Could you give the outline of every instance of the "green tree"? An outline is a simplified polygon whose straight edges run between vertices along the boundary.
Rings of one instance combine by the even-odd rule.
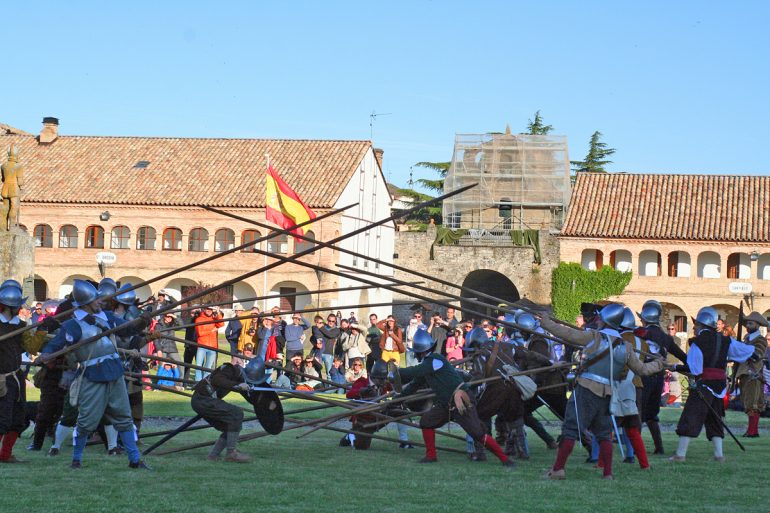
[[[536,111],[533,119],[528,120],[527,131],[526,133],[532,135],[546,135],[553,130],[553,125],[545,125],[540,114],[540,110]]]
[[[606,143],[600,141],[602,135],[600,131],[595,131],[591,137],[589,145],[589,150],[584,160],[580,161],[572,161],[570,162],[573,167],[573,171],[578,172],[606,172],[605,166],[613,162],[606,158],[615,153],[615,149],[607,147]]]
[[[443,193],[444,187],[444,181],[452,162],[417,162],[415,166],[429,169],[434,171],[439,174],[439,178],[434,180],[428,179],[418,179],[417,182],[423,187],[429,190]]]

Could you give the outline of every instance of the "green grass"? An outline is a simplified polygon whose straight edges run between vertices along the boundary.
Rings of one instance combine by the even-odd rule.
[[[382,511],[386,512],[485,511],[625,511],[727,511],[750,510],[770,500],[764,473],[770,438],[765,432],[761,439],[742,439],[748,450],[742,454],[730,439],[725,440],[726,463],[719,465],[711,461],[711,445],[702,437],[691,444],[687,463],[674,465],[660,457],[651,457],[652,472],[641,472],[637,465],[622,464],[615,449],[615,482],[601,481],[599,471],[584,463],[585,453],[577,449],[567,465],[568,480],[561,482],[542,481],[541,475],[552,463],[555,455],[530,433],[532,459],[509,471],[492,458],[484,463],[471,463],[461,454],[439,453],[439,464],[417,465],[422,449],[400,450],[393,444],[375,440],[369,452],[337,447],[340,434],[320,430],[297,440],[298,430],[243,443],[241,449],[255,459],[248,465],[207,462],[205,449],[147,458],[155,473],[128,471],[125,457],[106,457],[99,446],[88,447],[81,471],[67,469],[72,447],[65,446],[62,457],[54,458],[24,451],[27,433],[17,446],[16,455],[29,461],[26,465],[0,466],[3,489],[0,502],[1,512],[86,512],[109,511],[174,512],[239,512],[265,509],[274,512],[317,511],[354,512]],[[147,416],[192,415],[186,399],[160,393],[146,393]],[[182,434],[166,444],[168,448],[213,439],[217,435],[212,429]],[[745,416],[731,411],[727,420],[742,434]],[[663,422],[675,422],[681,410],[663,409]],[[464,449],[463,442],[439,437],[440,445]],[[673,433],[664,433],[666,448],[672,451],[677,440]],[[304,406],[306,401],[290,400],[284,404],[286,411]],[[176,421],[163,426],[153,425],[146,430],[175,427]],[[421,440],[418,430],[409,430],[412,440]],[[380,433],[396,437],[395,428]],[[323,412],[312,412],[301,416],[321,416]],[[243,433],[256,429],[251,423]]]

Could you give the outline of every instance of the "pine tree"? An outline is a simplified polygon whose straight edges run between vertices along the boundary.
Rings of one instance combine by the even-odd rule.
[[[437,172],[440,178],[435,180],[425,179],[418,179],[417,182],[423,187],[430,190],[443,193],[444,187],[444,180],[451,165],[451,162],[419,162],[414,165],[416,166],[431,169]]]
[[[605,166],[613,162],[606,158],[615,153],[615,149],[607,147],[606,143],[599,141],[602,136],[601,132],[597,131],[592,134],[590,141],[588,153],[583,161],[572,161],[570,162],[573,167],[573,171],[578,172],[606,172]]]
[[[540,110],[536,111],[534,116],[534,120],[528,120],[527,131],[526,133],[532,135],[546,135],[553,130],[553,125],[544,125],[540,114]]]

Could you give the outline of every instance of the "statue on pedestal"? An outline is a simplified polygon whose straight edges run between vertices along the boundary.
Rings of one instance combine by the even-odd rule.
[[[18,151],[11,145],[7,154],[7,161],[0,167],[2,182],[2,188],[0,192],[2,199],[2,218],[0,218],[0,231],[8,231],[13,227],[18,226],[19,216],[20,189],[24,187],[24,182],[23,167],[19,164]]]

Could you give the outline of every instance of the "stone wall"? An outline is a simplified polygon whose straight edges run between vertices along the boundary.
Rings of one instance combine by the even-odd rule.
[[[513,283],[520,297],[525,297],[540,303],[550,303],[551,279],[552,270],[558,265],[559,253],[558,239],[545,230],[540,232],[542,263],[538,265],[533,262],[534,249],[510,246],[482,246],[448,245],[434,247],[434,259],[430,259],[430,250],[435,237],[435,227],[425,232],[398,232],[396,238],[396,253],[398,257],[393,261],[398,265],[444,279],[461,286],[471,272],[479,270],[495,271],[505,276]],[[432,298],[440,298],[443,293],[462,295],[458,288],[440,285],[434,282],[427,282],[421,285],[431,287],[435,292],[413,291]],[[402,325],[407,320],[411,313],[409,306],[395,307],[394,312]],[[395,278],[406,281],[418,281],[421,279],[402,271],[396,271]],[[394,299],[410,299],[406,294],[394,294]],[[459,306],[459,301],[448,301]],[[438,310],[443,312],[444,308],[439,306]]]
[[[13,228],[9,231],[0,231],[0,282],[9,279],[14,279],[25,285],[25,296],[31,296],[32,291],[30,278],[34,278],[34,246],[32,237],[19,228]]]

